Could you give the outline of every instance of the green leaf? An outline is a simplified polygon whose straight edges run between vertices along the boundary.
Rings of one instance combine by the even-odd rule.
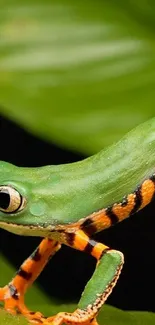
[[[0,41],[0,112],[9,117],[34,133],[61,145],[75,149],[85,153],[91,153],[97,151],[118,139],[131,128],[153,116],[155,103],[154,89],[155,85],[155,50],[154,31],[155,5],[153,0],[148,3],[144,0],[133,2],[120,0],[116,2],[112,1],[87,0],[83,2],[78,0],[52,0],[37,1],[33,0],[13,1],[6,0],[1,2],[0,19],[1,36]]]
[[[149,325],[153,325],[155,321],[155,314],[146,312],[128,312],[122,311],[116,308],[112,307],[106,305],[102,310],[100,315],[99,317],[99,321],[101,325],[103,324],[106,325],[125,325],[123,324],[130,325],[132,324],[137,325],[144,325],[148,324]]]

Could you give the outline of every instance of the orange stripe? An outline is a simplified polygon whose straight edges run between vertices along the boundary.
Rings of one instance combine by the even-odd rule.
[[[152,180],[148,179],[149,180],[144,181],[142,185],[141,190],[143,201],[140,208],[141,209],[150,203],[154,194],[155,190],[155,185]]]
[[[41,256],[39,261],[34,261],[33,259],[29,258],[23,263],[21,267],[23,271],[27,272],[32,274],[30,279],[28,280],[25,279],[21,276],[17,274],[11,282],[16,288],[20,294],[25,293],[25,292],[27,289],[34,281],[38,276],[43,269],[47,262],[49,258],[49,256],[53,255],[60,247],[60,245],[59,243],[56,247],[55,244],[56,242],[52,240],[47,239],[43,239],[39,246],[39,252],[40,256]]]
[[[129,194],[127,197],[127,204],[128,205],[124,206],[123,207],[121,203],[117,204],[117,203],[113,205],[112,210],[117,216],[119,220],[120,221],[121,221],[129,216],[134,207],[135,203],[135,194]]]
[[[127,196],[126,198],[127,204],[123,204],[122,205],[123,201],[119,203],[115,203],[110,207],[115,216],[121,221],[130,216],[132,213],[136,204],[136,191]],[[90,227],[94,228],[95,229],[96,228],[95,232],[101,231],[102,230],[111,226],[111,220],[107,213],[106,212],[107,208],[104,208],[99,211],[92,214],[87,217],[84,222],[85,224],[87,219],[91,220]],[[140,190],[142,198],[142,203],[138,209],[135,212],[143,208],[150,203],[155,193],[155,183],[151,178],[144,181],[141,186],[138,187]],[[86,226],[86,231],[88,230],[89,233],[89,226],[90,225]]]
[[[81,230],[78,230],[75,234],[75,238],[74,240],[73,247],[82,251],[84,250],[86,246],[89,241],[89,237]]]
[[[106,215],[106,211],[107,210],[103,209],[99,211],[90,216],[93,221],[94,226],[95,224],[96,230],[97,231],[99,231],[103,229],[107,228],[111,226],[111,221],[107,214]]]
[[[96,244],[93,249],[91,255],[93,256],[98,260],[101,256],[101,255],[104,251],[108,249],[108,246],[105,245],[100,243],[96,243]]]

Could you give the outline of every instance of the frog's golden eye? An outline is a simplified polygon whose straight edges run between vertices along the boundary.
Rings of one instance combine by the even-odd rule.
[[[26,201],[25,199],[17,190],[10,186],[1,185],[0,188],[0,211],[7,213],[15,213],[20,211],[24,208]]]

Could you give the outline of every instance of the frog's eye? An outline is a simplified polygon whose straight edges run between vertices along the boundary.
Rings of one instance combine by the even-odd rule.
[[[22,196],[17,190],[10,186],[8,186],[2,185],[4,186],[0,186],[0,211],[2,211],[6,213],[15,213],[22,210],[24,207],[26,202],[24,197],[22,197]]]

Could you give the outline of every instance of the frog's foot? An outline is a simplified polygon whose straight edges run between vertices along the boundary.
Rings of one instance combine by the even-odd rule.
[[[4,309],[10,313],[14,315],[19,314],[21,314],[27,318],[29,320],[34,322],[32,323],[41,324],[39,323],[43,324],[45,319],[45,317],[39,312],[35,312],[31,311],[26,307],[24,303],[24,299],[17,291],[15,287],[12,287],[14,286],[10,284],[1,289],[0,287],[0,301],[4,303]]]
[[[80,309],[78,309],[73,312],[74,313],[61,312],[56,315],[52,317],[48,317],[45,322],[45,323],[42,324],[59,325],[64,325],[62,324],[71,325],[98,325],[98,323],[96,319],[96,314],[94,315],[90,310],[90,313],[87,311]]]
[[[0,287],[0,299],[4,304],[4,306],[5,310],[14,315],[19,314],[21,314],[27,318],[30,322],[31,323],[35,324],[52,325],[61,325],[65,324],[74,325],[98,325],[98,324],[95,317],[97,315],[93,315],[93,313],[79,309],[78,309],[74,312],[73,313],[61,312],[54,316],[50,317],[45,317],[39,312],[35,312],[31,311],[25,306],[24,301],[24,297],[19,294],[14,286],[10,284],[1,289]]]
[[[48,261],[60,248],[61,246],[57,241],[46,238],[41,241],[41,243],[37,248],[25,262],[23,263],[10,283],[3,288],[0,288],[0,301],[4,302],[4,307],[9,313],[16,314],[21,313],[30,320],[36,321],[36,323],[38,319],[38,323],[44,323],[41,321],[46,319],[38,312],[33,312],[28,309],[27,308],[24,303],[24,296],[27,290],[32,284],[41,272]]]
[[[5,288],[0,288],[0,301],[3,301],[5,310],[14,315],[19,314],[21,314],[27,318],[31,323],[47,325],[61,325],[65,324],[74,325],[98,325],[97,321],[96,320],[96,313],[90,308],[89,310],[89,306],[86,310],[78,309],[73,312],[74,313],[61,312],[54,316],[46,318],[39,312],[35,312],[31,311],[25,306],[24,301],[24,296],[19,294],[16,288],[15,288],[11,283],[4,287]]]

